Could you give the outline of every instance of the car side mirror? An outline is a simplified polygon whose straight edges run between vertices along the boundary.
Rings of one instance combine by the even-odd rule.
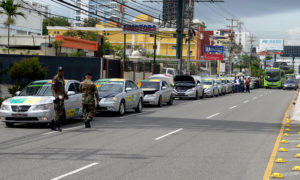
[[[128,88],[130,87],[126,88],[126,92],[131,91],[132,91],[132,88]]]
[[[20,95],[21,91],[17,91],[16,94],[18,97]]]
[[[74,92],[76,91],[68,91],[67,94],[69,96],[77,94]]]

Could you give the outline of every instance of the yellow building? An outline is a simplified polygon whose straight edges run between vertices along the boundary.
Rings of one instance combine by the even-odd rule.
[[[100,35],[105,36],[110,43],[114,45],[119,45],[123,46],[124,42],[124,35],[122,32],[122,28],[118,28],[113,24],[106,23],[108,24],[100,24],[95,27],[67,27],[49,26],[47,27],[49,34],[53,36],[57,34],[61,35],[66,32],[71,30],[90,31],[96,32]],[[157,55],[158,55],[176,58],[176,28],[160,28],[157,37]],[[127,49],[132,49],[137,46],[146,49],[149,53],[153,52],[154,37],[148,34],[127,34],[126,39]],[[191,59],[193,60],[197,59],[197,55],[200,49],[197,45],[200,40],[197,39],[198,33],[191,42],[191,48],[190,46],[191,55]],[[145,15],[140,15],[135,18],[135,22],[153,22],[153,18]],[[183,59],[187,59],[187,45],[186,38],[183,38]],[[184,37],[185,37],[187,33],[186,31]]]

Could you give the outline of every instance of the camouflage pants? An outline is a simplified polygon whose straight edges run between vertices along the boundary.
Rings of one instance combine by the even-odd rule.
[[[95,115],[96,109],[95,105],[93,104],[83,104],[83,119],[86,120],[92,120]]]
[[[59,100],[58,102],[54,103],[54,112],[55,110],[54,122],[56,122],[61,121],[65,119],[65,111],[64,100]]]

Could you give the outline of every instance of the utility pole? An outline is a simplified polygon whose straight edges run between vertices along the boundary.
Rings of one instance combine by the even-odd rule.
[[[242,38],[242,33],[241,35],[242,31],[242,28],[243,22],[239,21],[236,23],[238,24],[239,36],[239,48],[243,47],[242,46],[242,42],[241,44]],[[239,53],[239,58],[240,72],[242,72],[242,68],[241,63],[242,62],[241,59],[241,50]]]
[[[230,50],[229,65],[229,71],[231,77],[232,74],[232,69],[233,71],[232,66],[233,51],[233,47],[234,33],[234,28],[236,28],[239,26],[234,26],[234,22],[237,22],[238,20],[233,18],[231,19],[226,19],[227,21],[231,21],[231,25],[230,26],[226,26],[231,29],[230,40]]]
[[[251,42],[250,51],[250,60],[249,64],[250,68],[249,66],[250,73],[250,77],[252,74],[252,63],[253,49],[254,37],[252,33],[250,36],[250,44]]]
[[[176,27],[176,36],[177,40],[176,53],[176,58],[180,60],[180,64],[179,68],[180,73],[182,73],[182,45],[183,27],[183,0],[177,0],[178,6],[177,12]]]
[[[187,55],[188,59],[187,66],[187,73],[190,74],[190,44],[192,37],[191,26],[192,16],[191,12],[192,14],[192,0],[189,0],[189,5],[187,10],[189,15],[188,22],[188,40],[187,38],[188,42]]]
[[[154,47],[153,45],[154,53],[154,65],[156,62],[156,57],[157,43],[157,36],[155,33],[154,38]]]

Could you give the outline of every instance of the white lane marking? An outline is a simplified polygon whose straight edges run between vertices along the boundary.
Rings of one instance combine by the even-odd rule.
[[[215,114],[214,114],[210,116],[209,116],[205,119],[210,119],[211,118],[219,115],[221,113],[217,113]]]
[[[63,129],[61,130],[63,131],[67,131],[81,128],[84,126],[77,126],[75,127]],[[43,135],[47,135],[57,133],[60,131],[50,131],[52,132],[43,133]]]
[[[231,107],[228,109],[233,109],[239,106],[236,105]]]
[[[79,172],[86,169],[99,164],[100,163],[95,162],[90,164],[75,170],[70,172],[54,178],[50,180],[58,180],[71,175]]]
[[[253,100],[256,100],[257,98],[258,97],[253,97]]]
[[[247,100],[242,103],[248,103],[250,101],[248,100]]]
[[[178,129],[169,133],[166,134],[162,136],[156,138],[155,141],[159,140],[166,137],[181,131],[183,130],[183,128],[179,128],[181,129]]]
[[[260,96],[261,97],[263,97],[262,93]]]

